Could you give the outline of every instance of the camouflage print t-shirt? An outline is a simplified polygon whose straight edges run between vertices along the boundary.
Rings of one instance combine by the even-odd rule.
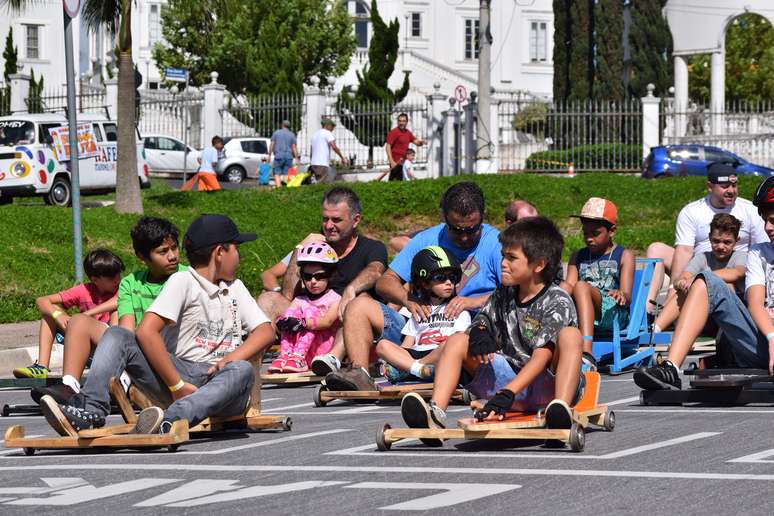
[[[483,323],[493,333],[505,358],[518,370],[528,362],[534,350],[556,342],[561,329],[568,327],[578,327],[577,315],[573,301],[566,292],[554,284],[549,284],[538,295],[525,303],[518,303],[517,299],[518,287],[498,287],[472,322],[472,326]]]

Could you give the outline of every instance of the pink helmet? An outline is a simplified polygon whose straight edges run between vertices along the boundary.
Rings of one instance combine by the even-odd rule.
[[[338,256],[331,246],[325,242],[312,242],[299,249],[296,258],[298,264],[307,263],[336,264],[338,261]]]

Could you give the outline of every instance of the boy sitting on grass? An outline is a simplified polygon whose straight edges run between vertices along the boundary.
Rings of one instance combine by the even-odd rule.
[[[42,316],[39,335],[39,352],[37,361],[28,367],[14,369],[13,373],[16,378],[48,378],[50,361],[54,340],[66,344],[71,340],[67,337],[71,332],[71,326],[75,319],[66,313],[70,307],[77,307],[80,312],[82,321],[78,322],[76,333],[80,333],[82,327],[88,329],[89,333],[100,334],[111,324],[116,324],[115,309],[115,298],[124,265],[120,258],[106,249],[95,249],[86,256],[83,263],[84,271],[89,279],[89,283],[82,283],[64,291],[40,297],[35,301]],[[91,343],[96,345],[99,337]]]
[[[88,382],[79,396],[84,402],[78,405],[58,405],[49,395],[41,398],[41,407],[48,422],[62,435],[70,434],[69,426],[76,430],[103,426],[110,409],[108,381],[126,369],[136,386],[151,397],[170,404],[165,411],[158,407],[146,408],[138,417],[135,433],[167,432],[175,420],[186,419],[192,427],[209,416],[234,416],[244,413],[255,378],[253,367],[248,360],[270,345],[274,338],[272,326],[243,284],[234,277],[240,261],[238,244],[255,239],[255,234],[241,234],[232,220],[223,215],[202,215],[190,224],[183,243],[191,268],[172,275],[144,315],[137,331],[137,341],[131,332],[125,330],[123,339],[100,343],[95,354]],[[250,333],[242,342],[243,327]]]
[[[730,351],[733,366],[745,368],[767,369],[771,375],[774,365],[774,267],[774,181],[774,177],[768,177],[756,190],[753,202],[764,222],[764,229],[772,242],[754,244],[748,252],[745,278],[747,306],[719,276],[706,270],[697,274],[688,289],[669,349],[667,360],[657,366],[639,368],[633,376],[636,385],[645,390],[679,390],[682,386],[679,369],[708,320],[712,320],[723,333],[723,340]]]
[[[158,295],[167,279],[176,271],[187,270],[186,266],[179,263],[179,230],[168,220],[152,217],[141,217],[132,229],[130,234],[135,255],[147,267],[130,274],[123,278],[118,286],[117,303],[118,326],[134,333],[145,312]],[[46,387],[36,387],[31,390],[32,399],[38,404],[43,395],[49,394],[59,403],[66,403],[69,398],[80,392],[81,386],[79,381],[92,350],[103,338],[108,339],[123,338],[126,332],[115,329],[109,332],[106,326],[95,328],[86,315],[75,315],[68,324],[68,330],[65,340],[64,367],[62,383]]]
[[[483,409],[477,412],[476,417],[482,420],[493,413],[502,419],[508,411],[534,411],[545,406],[546,425],[550,428],[570,429],[572,422],[571,406],[578,401],[583,390],[580,377],[582,338],[577,326],[577,316],[572,300],[564,290],[553,284],[563,247],[563,239],[553,222],[543,217],[531,217],[519,220],[508,227],[499,237],[502,245],[502,282],[474,319],[467,333],[457,333],[448,338],[436,369],[432,399],[429,405],[416,393],[409,393],[402,399],[401,410],[404,421],[411,428],[446,428],[446,409],[452,394],[459,383],[478,398],[488,400]],[[427,445],[440,445],[437,439],[425,439]]]

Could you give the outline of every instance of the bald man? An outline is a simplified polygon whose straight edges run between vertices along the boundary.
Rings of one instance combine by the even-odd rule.
[[[510,203],[505,209],[504,217],[505,223],[505,227],[507,227],[521,218],[538,216],[538,212],[534,205],[525,200],[517,199]]]

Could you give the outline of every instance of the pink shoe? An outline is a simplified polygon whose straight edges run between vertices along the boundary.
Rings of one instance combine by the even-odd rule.
[[[305,358],[299,355],[291,354],[285,363],[283,368],[283,372],[290,373],[301,373],[309,371],[309,367],[305,360]]]
[[[268,373],[279,373],[283,372],[288,356],[285,354],[281,354],[271,363],[268,369]]]

